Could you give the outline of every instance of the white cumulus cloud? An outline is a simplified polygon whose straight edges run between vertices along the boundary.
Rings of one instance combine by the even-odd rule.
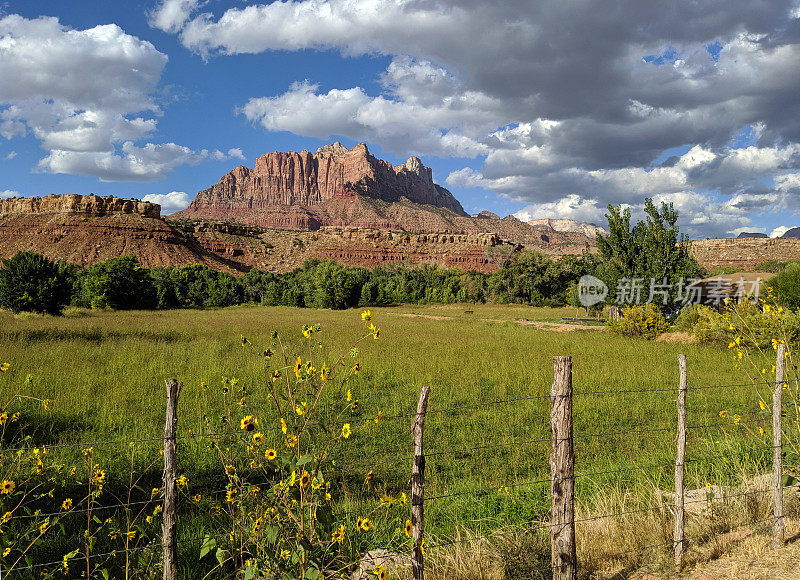
[[[529,205],[512,215],[523,221],[528,221],[536,219],[543,219],[556,217],[573,219],[579,221],[600,224],[605,224],[604,215],[606,208],[593,199],[585,199],[575,193],[556,201]]]
[[[161,208],[162,215],[167,215],[185,209],[192,201],[186,192],[174,191],[166,194],[148,194],[143,197],[143,201],[159,204]]]
[[[769,238],[779,238],[783,236],[790,228],[786,226],[779,226],[775,228],[769,233]]]
[[[189,19],[190,15],[197,9],[200,4],[200,0],[164,0],[153,9],[148,15],[148,23],[153,27],[169,33],[177,33]]]
[[[214,3],[203,8],[188,0],[162,0],[156,9],[173,16],[154,26],[177,33],[183,46],[205,57],[272,51],[335,50],[346,56],[382,54],[392,58],[374,93],[356,85],[320,90],[313,79],[293,84],[277,94],[252,96],[241,112],[268,130],[321,138],[337,135],[375,143],[394,153],[485,158],[482,167],[454,170],[446,181],[453,186],[478,186],[535,208],[591,213],[593,199],[640,206],[644,196],[671,196],[697,215],[686,216],[697,232],[722,233],[749,226],[745,208],[772,208],[799,213],[797,174],[800,169],[800,75],[789,74],[800,60],[795,0],[754,3],[743,0],[713,0],[669,6],[663,3],[621,0],[611,12],[601,0],[580,3],[521,0],[486,2],[475,0],[292,0],[233,7],[213,14]],[[722,212],[718,218],[696,204],[708,200]],[[663,160],[669,150],[686,151]]]
[[[168,58],[150,43],[128,34],[115,24],[102,25],[84,30],[71,29],[61,24],[57,18],[45,17],[29,19],[13,14],[0,18],[0,79],[13,79],[13,82],[0,82],[0,134],[8,140],[31,133],[48,153],[38,164],[38,170],[46,172],[93,175],[105,181],[122,180],[150,181],[162,178],[177,165],[196,162],[205,156],[173,143],[135,145],[155,132],[161,109],[153,96]]]
[[[0,191],[0,199],[6,199],[15,197],[19,197],[22,195],[18,192],[13,190],[2,190],[4,191]]]
[[[246,157],[243,152],[241,148],[230,148],[227,153],[228,158],[233,159],[237,159],[245,161]]]

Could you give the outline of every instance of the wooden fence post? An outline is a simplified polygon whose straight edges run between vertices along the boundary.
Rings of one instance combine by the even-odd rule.
[[[572,411],[572,358],[568,356],[555,356],[554,361],[554,380],[551,390],[551,412],[550,417],[552,440],[550,460],[551,470],[551,563],[554,580],[576,580],[577,572],[574,514],[574,457]]]
[[[773,534],[772,544],[775,549],[784,545],[785,526],[783,506],[782,448],[782,395],[785,377],[784,369],[786,344],[779,344],[777,349],[776,372],[775,383],[773,395],[772,425],[773,431],[773,491],[774,511]]]
[[[414,453],[411,482],[411,516],[413,545],[412,564],[413,580],[424,580],[424,557],[422,543],[424,536],[424,486],[425,478],[424,429],[427,405],[430,387],[426,385],[421,388],[418,404],[417,412],[412,423],[412,430],[414,438]]]
[[[678,354],[679,370],[679,386],[677,402],[678,417],[677,426],[677,443],[675,470],[675,517],[674,540],[674,549],[675,567],[679,572],[683,566],[683,556],[685,547],[684,526],[684,466],[686,443],[686,405],[687,383],[687,363],[685,354]]]
[[[167,400],[164,436],[164,461],[163,480],[164,498],[162,519],[163,575],[163,580],[177,580],[178,576],[177,561],[177,516],[176,459],[177,404],[182,385],[174,379],[166,379]]]

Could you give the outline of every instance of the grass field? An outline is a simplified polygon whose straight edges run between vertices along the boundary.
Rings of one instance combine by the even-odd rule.
[[[426,447],[430,454],[426,497],[455,495],[426,503],[429,537],[448,538],[462,528],[478,533],[505,525],[547,518],[549,484],[526,484],[549,477],[549,393],[554,355],[573,356],[576,469],[578,474],[601,473],[576,480],[577,495],[587,510],[594,504],[607,506],[609,497],[629,498],[628,490],[639,490],[642,502],[656,489],[671,488],[674,456],[675,393],[667,391],[606,394],[599,391],[648,391],[677,386],[677,354],[688,354],[689,387],[745,383],[743,375],[735,370],[729,352],[702,345],[632,339],[616,336],[603,329],[565,331],[518,323],[522,321],[555,321],[575,314],[575,310],[464,304],[441,306],[410,306],[372,309],[382,337],[359,344],[362,370],[351,383],[365,427],[355,434],[340,463],[351,488],[371,469],[377,485],[394,494],[406,489],[410,471],[410,418],[396,417],[413,411],[421,384],[432,385],[429,409],[438,411],[427,416]],[[257,347],[269,345],[272,330],[299,346],[302,324],[320,324],[329,359],[346,351],[364,329],[358,311],[331,311],[272,307],[238,307],[206,311],[118,312],[69,311],[65,317],[16,317],[0,311],[0,362],[12,363],[0,382],[0,394],[5,399],[31,377],[24,389],[27,395],[53,400],[51,411],[35,410],[26,424],[37,445],[83,441],[158,438],[163,432],[166,377],[175,377],[185,384],[179,407],[179,432],[200,428],[204,409],[201,383],[221,389],[221,377],[235,377],[249,389],[251,407],[268,423],[271,407],[264,385],[263,361],[241,346],[241,334]],[[687,486],[730,482],[747,473],[763,472],[770,465],[771,447],[758,428],[762,423],[723,421],[718,414],[722,409],[748,418],[759,410],[755,387],[691,390],[688,399],[689,425],[725,423],[713,429],[690,429],[687,457],[723,456],[728,459],[687,464]],[[220,482],[219,467],[201,445],[187,444],[180,449],[180,467],[196,490],[208,491]],[[126,483],[130,459],[124,445],[96,446],[100,461],[109,468],[111,482]],[[160,442],[144,443],[139,468],[156,459]],[[481,446],[517,440],[538,442],[474,449]],[[360,510],[357,491],[341,502]],[[384,543],[392,543],[391,528],[375,532]],[[78,459],[79,449],[64,449],[61,456]],[[157,482],[161,475],[156,466],[145,481]],[[377,425],[368,420],[380,411],[387,418]],[[531,400],[481,405],[526,396]]]

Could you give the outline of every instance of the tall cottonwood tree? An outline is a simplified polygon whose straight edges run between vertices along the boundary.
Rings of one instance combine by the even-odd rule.
[[[680,233],[678,225],[678,213],[671,204],[662,203],[658,208],[651,198],[646,198],[644,208],[646,219],[631,226],[630,209],[608,204],[608,236],[597,235],[600,260],[596,274],[610,287],[607,302],[614,302],[617,295],[617,287],[620,280],[642,279],[642,301],[648,299],[651,279],[662,285],[665,277],[669,286],[666,304],[662,304],[661,296],[654,302],[666,314],[677,312],[682,306],[679,297],[681,278],[685,283],[704,274],[691,253],[691,244],[687,235]]]

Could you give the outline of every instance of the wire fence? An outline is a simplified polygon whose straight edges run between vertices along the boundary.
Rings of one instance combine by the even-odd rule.
[[[707,489],[681,494],[682,500],[667,490],[647,499],[652,505],[624,506],[609,512],[593,513],[591,497],[580,491],[581,482],[603,483],[623,474],[643,474],[652,482],[664,483],[667,473],[679,463],[674,456],[655,461],[628,460],[624,466],[574,471],[575,443],[627,438],[641,447],[646,439],[677,433],[675,423],[662,426],[643,421],[622,428],[596,431],[573,430],[571,401],[585,397],[612,397],[634,395],[661,397],[680,393],[680,387],[662,386],[632,389],[594,388],[572,391],[570,374],[569,436],[560,436],[554,426],[549,437],[544,430],[495,440],[487,432],[477,445],[458,445],[420,453],[419,448],[413,452],[407,423],[416,423],[421,416],[430,418],[427,430],[437,429],[436,417],[467,416],[476,410],[541,402],[557,408],[566,395],[555,393],[508,397],[426,409],[421,412],[400,413],[349,423],[396,429],[397,439],[409,442],[391,449],[377,435],[381,456],[364,461],[352,460],[339,467],[343,476],[369,469],[409,474],[409,466],[418,464],[420,458],[433,461],[427,474],[428,493],[417,498],[406,483],[395,489],[411,493],[411,505],[428,506],[442,514],[457,497],[477,501],[499,493],[515,502],[523,502],[527,497],[516,492],[539,485],[543,490],[534,497],[540,517],[499,526],[487,531],[453,533],[437,529],[436,521],[427,527],[414,525],[412,560],[424,568],[420,547],[423,536],[434,539],[426,546],[436,560],[437,549],[480,540],[497,540],[529,534],[544,534],[551,540],[565,530],[570,530],[575,555],[575,527],[605,520],[656,515],[662,528],[674,523],[677,512],[700,513],[715,525],[690,537],[682,533],[669,541],[647,543],[617,552],[568,557],[537,568],[561,579],[574,571],[650,551],[677,552],[676,546],[700,545],[735,528],[784,521],[783,512],[777,508],[776,488],[781,494],[799,487],[774,481],[782,472],[760,482],[768,488],[752,489],[747,482],[738,487],[707,482]],[[743,448],[691,455],[680,461],[682,478],[684,467],[696,467],[698,474],[715,473],[708,467],[731,462],[736,456],[772,458],[774,449],[782,449],[786,442],[761,428],[761,438],[743,435],[740,428],[775,422],[775,409],[764,408],[710,421],[700,417],[686,423],[684,433],[706,437],[705,444],[714,439],[700,434],[715,430],[737,429]],[[491,452],[520,451],[540,445],[549,445],[549,462],[528,465],[519,471],[540,476],[491,483],[493,474],[487,474],[484,486],[473,481],[454,482],[439,479],[444,472],[436,469],[436,461],[445,461],[447,474],[467,467],[468,459],[480,466]],[[239,432],[226,430],[177,433],[173,436],[108,439],[18,446],[0,449],[6,456],[36,450],[43,452],[131,445],[202,441],[227,442],[238,440]],[[165,503],[163,488],[149,497],[129,493],[129,499],[102,503],[93,499],[89,505],[52,511],[14,509],[3,516],[3,522],[40,522],[86,514],[139,512]],[[58,560],[33,563],[22,554],[4,554],[2,571],[24,572],[65,567],[76,561],[98,561],[149,551],[155,554],[166,548],[156,532],[135,545],[119,549],[93,552],[89,549]],[[752,499],[764,504],[754,514],[763,516],[764,509],[774,509],[772,516],[720,523],[715,514],[730,515],[723,508],[732,502]],[[567,481],[571,482],[570,517],[557,521],[551,520],[556,506],[551,490]],[[569,446],[572,464],[567,472],[559,472],[553,458],[564,443]],[[230,492],[230,476],[213,485],[206,481],[203,495],[218,496]],[[754,383],[691,385],[687,391],[752,387]],[[178,536],[180,542],[195,544],[207,538],[224,539],[226,534],[206,532],[197,537]],[[268,477],[248,483],[253,487],[274,485],[277,480]],[[774,384],[776,398],[786,381],[778,375]],[[663,441],[664,453],[675,448],[672,436]],[[762,501],[772,494],[775,506]],[[343,508],[340,515],[356,515]],[[340,419],[333,423],[339,427],[346,422]],[[369,500],[354,496],[355,503]],[[183,500],[182,506],[191,506],[191,501]],[[576,516],[576,503],[583,513]],[[765,463],[763,469],[775,468]]]

